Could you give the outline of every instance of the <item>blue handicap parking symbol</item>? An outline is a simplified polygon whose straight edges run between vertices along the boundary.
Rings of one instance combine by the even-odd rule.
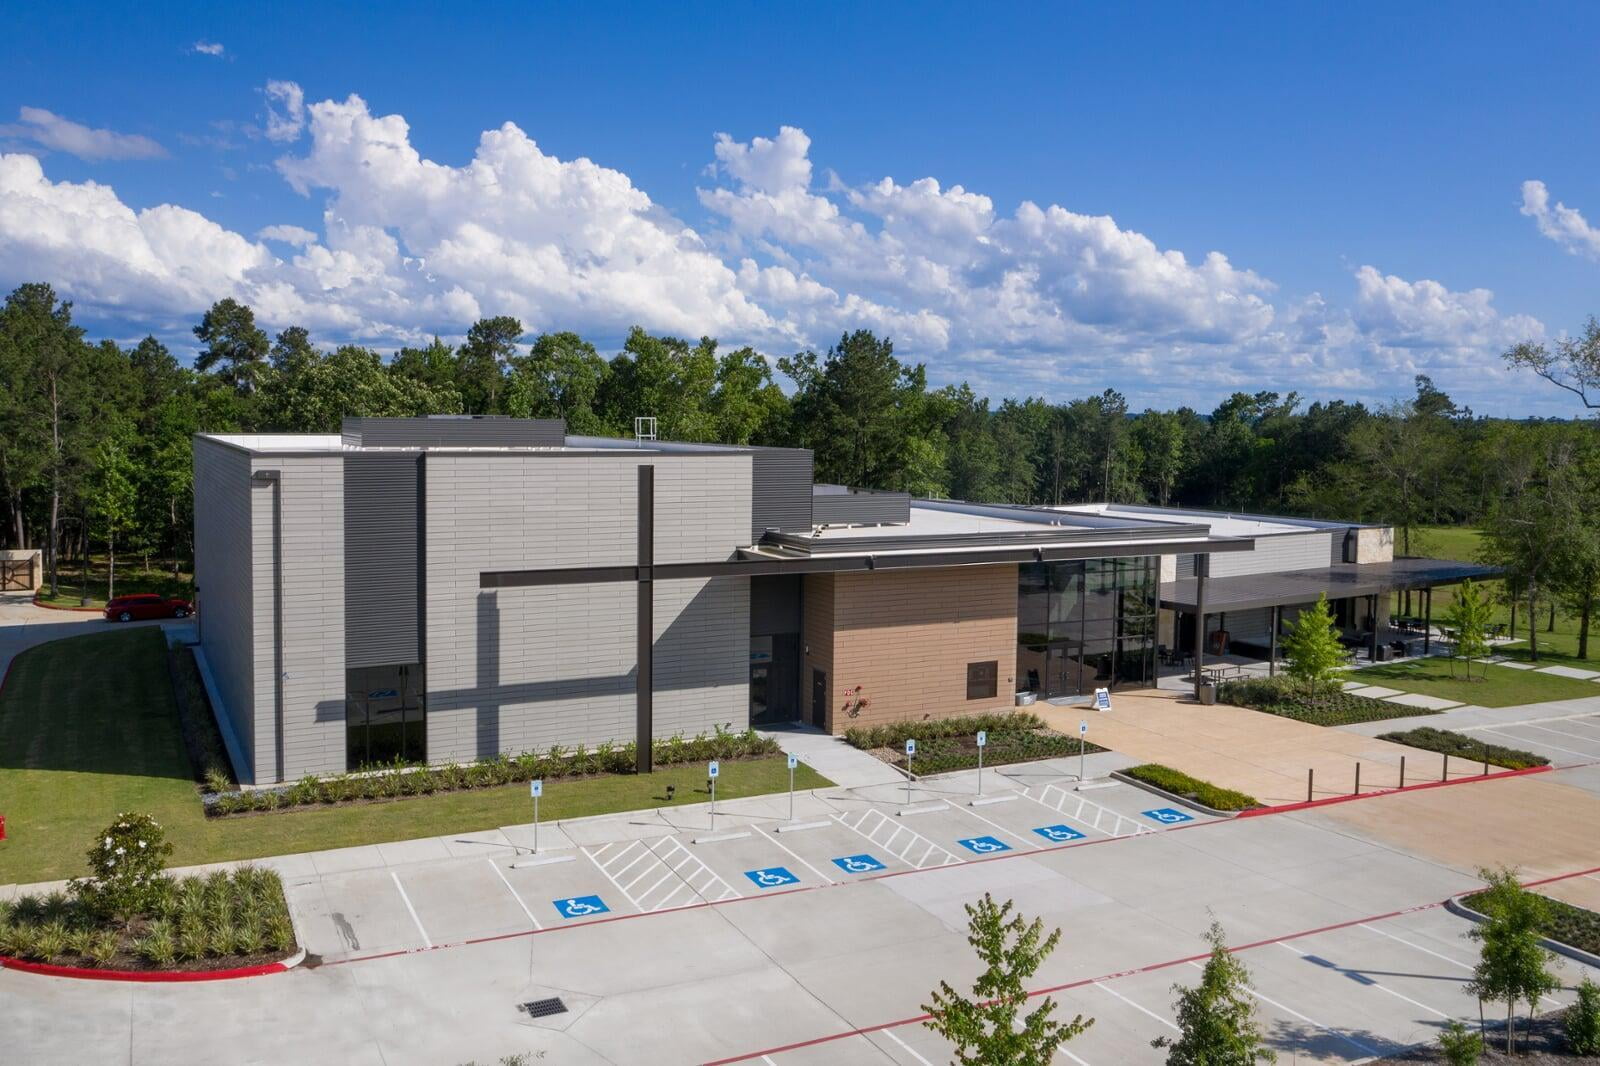
[[[846,873],[863,873],[884,870],[886,866],[870,854],[860,854],[858,855],[834,858],[833,863]]]
[[[782,866],[744,872],[745,876],[760,888],[765,889],[799,883],[799,878],[786,868]]]
[[[1034,828],[1033,832],[1053,842],[1064,842],[1084,838],[1085,834],[1068,826],[1056,825]]]
[[[607,913],[609,909],[598,894],[580,897],[552,900],[553,906],[563,918],[577,918],[596,914]]]
[[[1172,808],[1161,808],[1140,812],[1146,817],[1163,824],[1176,824],[1193,820],[1192,816]]]
[[[1011,850],[1010,846],[1002,842],[993,836],[982,836],[978,837],[958,840],[957,843],[974,853],[981,854],[988,854]]]

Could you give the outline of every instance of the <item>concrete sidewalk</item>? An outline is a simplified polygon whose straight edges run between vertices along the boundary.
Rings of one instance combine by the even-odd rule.
[[[1396,787],[1402,757],[1407,758],[1407,784],[1440,777],[1442,759],[1430,753],[1352,733],[1226,705],[1203,706],[1178,693],[1159,690],[1115,693],[1112,712],[1097,713],[1085,708],[1058,708],[1045,704],[1033,708],[1054,730],[1073,735],[1081,718],[1090,720],[1089,738],[1138,762],[1160,763],[1222,787],[1243,791],[1267,806],[1306,801],[1308,770],[1314,771],[1314,799],[1349,794],[1355,789],[1356,766],[1360,765],[1362,790]],[[1469,766],[1451,766],[1451,778],[1474,776]]]

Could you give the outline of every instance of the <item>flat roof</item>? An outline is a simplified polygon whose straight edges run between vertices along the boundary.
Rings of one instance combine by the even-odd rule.
[[[1206,524],[1215,536],[1264,536],[1321,531],[1328,532],[1364,525],[1362,523],[1336,522],[1316,519],[1145,505],[1106,503],[1065,504],[1051,509],[1073,513],[1101,515],[1142,521],[1187,524]]]
[[[1504,572],[1502,568],[1452,560],[1424,558],[1401,558],[1390,561],[1359,564],[1339,563],[1327,567],[1207,578],[1205,605],[1206,614],[1312,603],[1325,594],[1330,600],[1379,594],[1393,590],[1422,588],[1499,576]],[[1188,578],[1161,584],[1160,605],[1164,608],[1192,613],[1196,607],[1197,578]]]

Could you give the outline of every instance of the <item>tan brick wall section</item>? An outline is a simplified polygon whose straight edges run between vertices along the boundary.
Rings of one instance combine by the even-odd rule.
[[[828,669],[830,721],[824,726],[837,734],[852,726],[1009,710],[1014,704],[1016,653],[1017,568],[1010,565],[961,567],[898,572],[851,573],[807,578],[805,587],[806,697],[808,709],[813,666]],[[967,663],[986,660],[998,662],[998,680],[994,699],[966,700]],[[871,705],[853,719],[843,711],[848,691],[859,684]]]

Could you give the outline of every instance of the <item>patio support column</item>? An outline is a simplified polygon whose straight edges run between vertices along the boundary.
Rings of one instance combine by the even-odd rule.
[[[1275,677],[1279,627],[1281,615],[1281,606],[1274,605],[1270,610],[1271,615],[1269,645],[1269,677]]]
[[[1424,622],[1424,656],[1431,654],[1431,609],[1432,587],[1430,586],[1423,590]]]
[[[1379,624],[1378,612],[1379,608],[1379,597],[1376,593],[1369,597],[1369,605],[1371,628],[1371,633],[1369,651],[1369,662],[1378,662],[1378,656],[1377,652],[1379,640],[1378,628]]]
[[[1209,554],[1198,552],[1195,556],[1195,573],[1196,579],[1194,645],[1194,694],[1197,701],[1200,697],[1200,682],[1204,663],[1205,645],[1205,596],[1209,572]]]

